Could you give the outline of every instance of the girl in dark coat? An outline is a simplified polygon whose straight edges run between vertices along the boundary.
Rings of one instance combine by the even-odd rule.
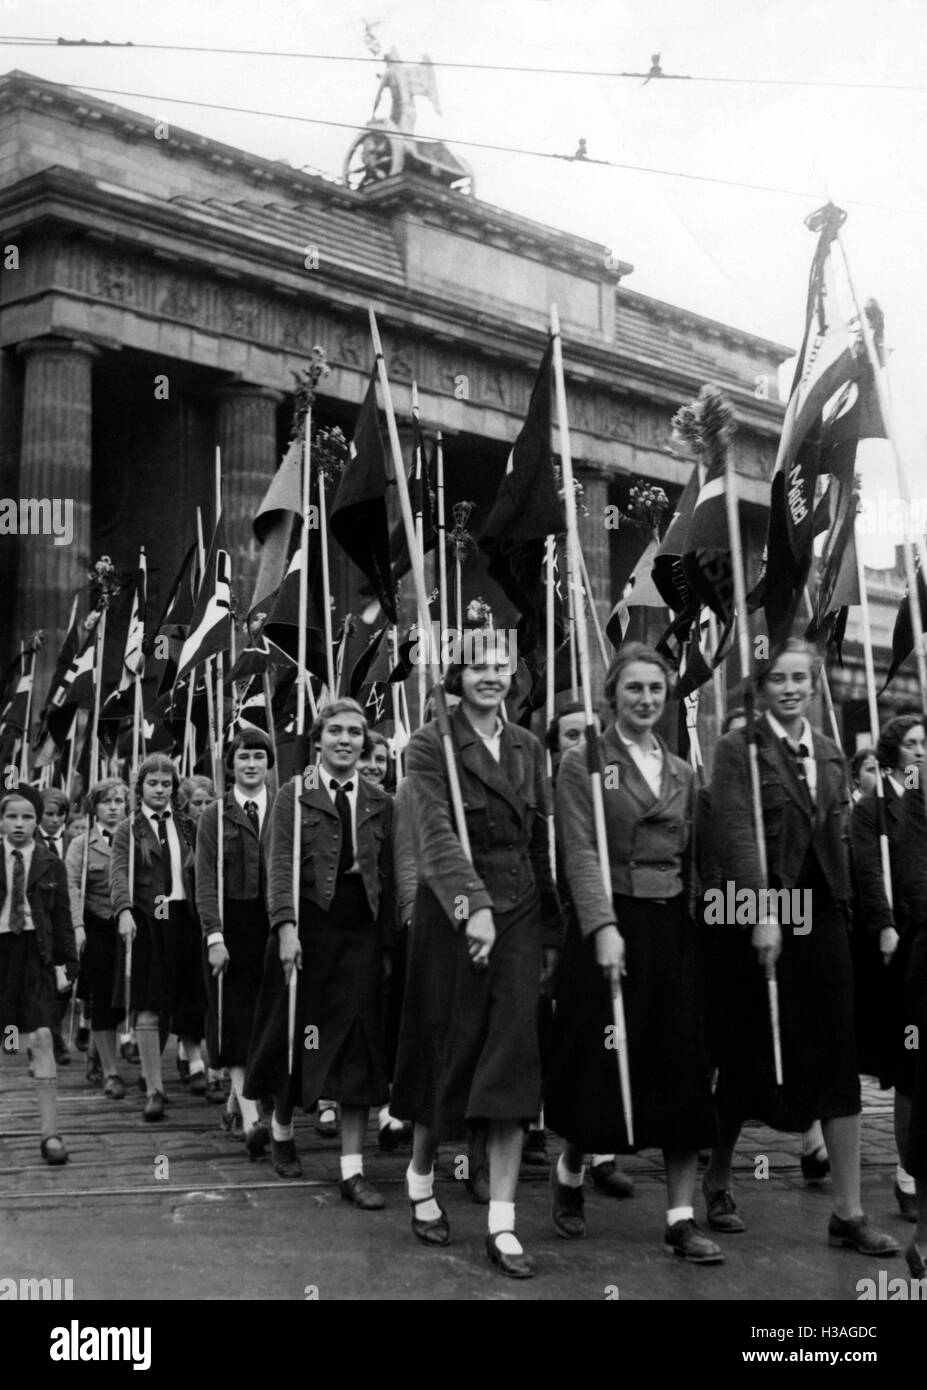
[[[384,951],[391,948],[394,930],[391,798],[359,775],[356,766],[366,743],[367,723],[359,703],[343,698],[322,707],[310,734],[321,752],[318,766],[307,768],[299,798],[300,867],[298,912],[293,896],[294,783],[282,788],[274,803],[268,864],[268,912],[271,934],[266,947],[244,1086],[245,1097],[274,1096],[271,1157],[275,1172],[284,1179],[302,1176],[293,1138],[292,1109],[297,1105],[311,1112],[323,1094],[342,1104],[341,1197],[366,1211],[383,1208],[383,1197],[364,1177],[362,1151],[369,1107],[383,1104],[388,1097],[381,1010]],[[298,970],[292,1074],[288,1057],[288,984],[293,969]]]
[[[67,848],[66,861],[71,907],[78,948],[82,952],[81,977],[92,1030],[104,1077],[104,1094],[111,1099],[123,1099],[125,1088],[117,1070],[116,1031],[125,1015],[124,1007],[113,1005],[113,992],[116,985],[117,929],[111,908],[110,877],[112,841],[116,829],[125,819],[129,789],[120,779],[111,778],[92,786],[87,798],[91,829],[78,835]]]
[[[540,1111],[541,1084],[537,1026],[538,983],[552,971],[561,930],[559,906],[551,878],[547,819],[551,805],[541,745],[529,732],[502,721],[500,711],[512,683],[508,655],[481,633],[468,633],[467,664],[450,666],[445,680],[449,692],[462,697],[449,719],[473,860],[467,860],[457,836],[441,737],[436,722],[415,732],[407,752],[407,775],[420,877],[410,937],[408,973],[391,1110],[398,1117],[414,1121],[413,1154],[407,1177],[414,1233],[426,1243],[444,1245],[449,1239],[448,1219],[433,1197],[433,1161],[440,1139],[461,1138],[465,1125],[486,1126],[490,1192],[487,1255],[509,1277],[531,1278],[536,1268],[515,1237],[515,1198],[524,1128]]]
[[[113,1000],[116,1009],[123,999],[126,944],[132,942],[130,1010],[136,1015],[135,1030],[147,1092],[144,1118],[153,1122],[163,1118],[165,1101],[162,1081],[159,1015],[170,1017],[170,1028],[182,1038],[192,1065],[204,1070],[199,1048],[204,1028],[204,996],[199,934],[194,914],[193,872],[195,831],[192,822],[178,808],[179,775],[169,757],[156,753],[143,760],[137,775],[135,816],[117,827],[112,846],[110,882],[111,904],[121,938]],[[130,856],[133,867],[130,887]]]
[[[241,1113],[247,1151],[253,1159],[265,1153],[271,1136],[260,1119],[255,1101],[243,1096],[245,1066],[269,932],[265,900],[266,876],[265,858],[273,799],[266,786],[268,771],[274,764],[273,746],[268,736],[257,728],[237,733],[229,748],[225,765],[234,783],[222,799],[223,897],[221,918],[218,899],[218,803],[209,804],[201,814],[197,832],[196,871],[197,907],[208,957],[207,989],[208,993],[207,1046],[213,1068],[229,1067],[231,1089]],[[222,1031],[219,1037],[218,976],[222,977]]]
[[[872,790],[857,802],[852,813],[852,844],[857,902],[855,941],[858,984],[867,990],[870,1020],[875,1036],[874,1059],[882,1089],[894,1089],[894,1128],[899,1157],[894,1190],[902,1214],[916,1220],[915,1183],[902,1165],[907,1143],[917,1052],[908,1045],[905,984],[912,938],[917,925],[917,904],[910,894],[910,872],[927,853],[919,780],[925,757],[925,728],[921,717],[910,715],[893,718],[881,732],[876,752],[883,775],[883,801]],[[880,824],[888,838],[893,906],[889,906],[884,880],[880,843]],[[880,803],[885,817],[880,821]]]
[[[554,1226],[566,1239],[585,1235],[582,1184],[584,1151],[632,1151],[625,1125],[616,1052],[607,1042],[614,1029],[612,999],[623,977],[635,1147],[664,1149],[668,1200],[665,1248],[692,1262],[717,1263],[724,1259],[718,1246],[697,1229],[693,1205],[698,1149],[713,1142],[715,1133],[696,955],[697,934],[689,910],[693,773],[653,732],[667,698],[669,670],[662,656],[642,643],[627,643],[615,656],[605,681],[605,697],[615,710],[615,721],[598,740],[597,757],[603,772],[605,818],[613,892],[609,900],[602,885],[589,774],[581,754],[567,753],[559,770],[556,803],[558,841],[577,922],[564,955],[555,1021],[554,1061],[546,1108],[548,1123],[568,1141],[551,1176]]]
[[[712,805],[721,899],[726,904],[747,889],[732,921],[726,907],[713,929],[731,934],[725,989],[728,1005],[723,1037],[715,1030],[719,1071],[716,1098],[722,1141],[713,1153],[705,1181],[707,1192],[730,1192],[731,1157],[742,1122],[749,1116],[779,1129],[803,1131],[820,1118],[833,1171],[834,1207],[828,1230],[829,1243],[881,1256],[897,1252],[897,1242],[870,1226],[860,1203],[860,1091],[854,1039],[852,970],[847,927],[850,887],[847,841],[849,800],[843,755],[835,743],[811,728],[807,717],[820,665],[815,651],[805,643],[791,638],[760,674],[758,681],[766,712],[755,725],[769,881],[761,880],[754,825],[747,742],[743,732],[728,734],[718,742],[713,773]],[[777,1087],[765,971],[775,966],[778,985],[783,1085]]]

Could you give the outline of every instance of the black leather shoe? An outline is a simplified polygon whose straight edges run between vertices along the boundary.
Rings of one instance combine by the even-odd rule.
[[[665,1229],[665,1248],[668,1253],[673,1253],[682,1257],[689,1262],[706,1264],[723,1262],[724,1256],[719,1246],[701,1233],[693,1219],[682,1219]]]
[[[829,1175],[831,1168],[830,1161],[824,1149],[820,1148],[809,1154],[802,1153],[800,1160],[803,1177],[806,1182],[814,1182],[821,1181]]]
[[[828,1238],[830,1246],[839,1247],[851,1247],[864,1254],[875,1255],[893,1255],[899,1252],[900,1246],[892,1237],[871,1227],[868,1219],[865,1215],[845,1220],[832,1213],[828,1228]]]
[[[42,1139],[40,1149],[42,1155],[49,1166],[58,1166],[66,1164],[69,1160],[67,1151],[60,1136],[53,1135]]]
[[[124,1083],[118,1075],[114,1074],[107,1078],[103,1091],[104,1095],[109,1098],[119,1100],[124,1098],[126,1093]]]
[[[416,1217],[416,1208],[426,1203],[416,1202],[410,1200],[412,1230],[418,1239],[427,1245],[444,1246],[449,1245],[450,1237],[449,1223],[446,1212],[439,1205],[440,1217],[429,1220],[421,1220]]]
[[[90,1030],[87,1026],[82,1026],[77,1029],[75,1041],[75,1045],[78,1051],[85,1053],[88,1051],[90,1040]]]
[[[156,1091],[147,1099],[143,1112],[144,1119],[147,1121],[158,1121],[162,1119],[164,1114],[165,1098],[162,1092]]]
[[[55,1063],[59,1066],[64,1066],[69,1065],[71,1060],[70,1053],[68,1046],[60,1033],[53,1033],[52,1038]]]
[[[912,1223],[916,1223],[918,1219],[918,1205],[916,1193],[905,1193],[896,1181],[894,1191],[901,1215]]]
[[[574,1188],[559,1182],[556,1165],[552,1165],[550,1181],[552,1192],[552,1203],[551,1212],[553,1223],[559,1235],[567,1239],[583,1238],[586,1233],[584,1212],[584,1198],[582,1186]]]
[[[341,1198],[364,1210],[379,1210],[384,1208],[385,1204],[383,1197],[367,1180],[363,1174],[355,1174],[348,1179],[342,1179],[340,1186]]]
[[[536,1264],[533,1258],[523,1252],[517,1255],[507,1254],[499,1250],[497,1245],[498,1235],[487,1235],[485,1244],[488,1257],[492,1263],[496,1265],[505,1276],[518,1279],[526,1279],[534,1277],[536,1273]]]
[[[488,1168],[480,1166],[473,1170],[472,1174],[464,1182],[471,1199],[475,1204],[488,1205],[490,1200],[489,1176]]]
[[[104,1076],[99,1058],[94,1057],[88,1060],[86,1071],[86,1079],[89,1084],[97,1086],[102,1086],[104,1082]]]
[[[731,1189],[710,1191],[703,1182],[702,1190],[706,1202],[707,1222],[711,1229],[725,1234],[742,1233],[747,1229],[738,1213]]]
[[[340,1125],[337,1107],[330,1104],[320,1108],[316,1123],[316,1130],[320,1137],[329,1138],[337,1137],[340,1131]],[[323,1119],[324,1115],[333,1117]]]
[[[543,1130],[529,1130],[524,1138],[521,1161],[526,1166],[548,1167],[548,1161],[546,1135]]]
[[[245,1136],[245,1146],[251,1160],[254,1161],[265,1156],[270,1142],[270,1131],[262,1122],[258,1121],[250,1127]]]
[[[378,1146],[382,1152],[393,1152],[403,1144],[408,1143],[411,1138],[412,1130],[411,1124],[407,1122],[400,1124],[388,1123],[379,1127],[378,1136]]]
[[[593,1182],[596,1188],[609,1196],[617,1198],[628,1198],[634,1195],[634,1183],[626,1174],[619,1169],[613,1158],[597,1165],[593,1165],[591,1170]]]
[[[282,1179],[298,1179],[302,1177],[302,1168],[293,1140],[277,1141],[271,1139],[271,1165],[275,1173]]]
[[[190,1074],[189,1078],[190,1094],[198,1096],[205,1096],[207,1093],[207,1078],[205,1070],[200,1070]]]
[[[905,1251],[905,1258],[912,1276],[917,1279],[927,1278],[927,1263],[913,1238],[910,1244]]]

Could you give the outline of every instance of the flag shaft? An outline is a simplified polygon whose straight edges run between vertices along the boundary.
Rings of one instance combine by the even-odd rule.
[[[447,585],[445,494],[443,440],[442,434],[439,430],[436,437],[436,472],[437,516],[438,569],[440,617],[442,633],[447,632],[449,623]],[[446,669],[446,657],[443,641],[441,654],[442,670]]]
[[[567,531],[568,572],[572,620],[574,630],[588,746],[594,748],[596,735],[590,678],[590,663],[585,615],[579,592],[579,537],[559,317],[557,305],[550,306],[550,327],[553,340],[553,364]],[[590,759],[590,784],[599,867],[606,899],[611,905],[613,897],[604,808],[604,800],[601,771]],[[629,1143],[633,1146],[633,1119],[626,1037],[616,1023],[618,1065],[625,1123]],[[623,1005],[620,982],[613,1003],[616,1018],[623,1026]]]
[[[106,620],[107,611],[105,606],[101,609],[96,631],[96,643],[94,679],[94,691],[89,772],[90,783],[97,782],[99,775],[98,759],[99,755],[99,736],[98,725],[100,712],[103,680],[103,654],[105,642]]]
[[[864,656],[864,666],[866,682],[871,744],[875,749],[879,738],[879,719],[875,678],[874,657],[869,615],[868,593],[866,585],[864,555],[856,535],[856,557]],[[881,767],[877,763],[876,774],[877,819],[884,890],[889,908],[893,909],[893,889],[889,843],[886,829],[884,787]]]
[[[555,623],[554,600],[555,596],[554,573],[554,562],[556,546],[556,537],[550,534],[546,540],[545,575],[545,711],[547,728],[551,727],[555,716],[556,702],[555,679]],[[552,877],[556,883],[556,835],[553,817],[548,818],[548,843]],[[552,756],[548,746],[546,752],[546,768],[548,776],[552,780]]]
[[[30,661],[30,675],[26,693],[26,704],[20,753],[20,767],[19,771],[20,779],[24,781],[27,779],[31,716],[36,659],[36,650],[33,645]],[[23,650],[21,662],[21,671],[25,670],[25,654]]]
[[[400,703],[400,693],[403,687],[396,681],[390,683],[390,690],[394,729],[394,741],[397,789],[401,783],[403,775],[402,773],[399,730],[402,726],[402,719]],[[395,669],[399,659],[398,642],[398,630],[396,625],[391,625],[389,635],[392,665]]]
[[[578,553],[582,579],[582,583],[591,617],[603,666],[607,670],[609,663],[607,647],[593,595],[584,554],[581,547],[578,547]]]
[[[291,884],[295,929],[299,931],[300,901],[301,831],[300,794],[304,765],[305,710],[308,675],[306,668],[307,633],[310,482],[312,403],[310,399],[304,421],[304,443],[301,479],[301,508],[300,557],[297,650],[297,704],[296,737],[293,774],[293,806]],[[326,529],[319,510],[323,550],[322,566],[325,601],[325,640],[330,697],[333,696],[333,682],[330,608],[327,585],[327,550]],[[294,960],[288,984],[288,1074],[292,1076],[295,1024],[296,994],[296,964]],[[324,504],[324,478],[320,467],[319,472],[320,509]]]
[[[375,313],[371,306],[369,312],[371,334],[383,396],[393,463],[393,470],[398,493],[415,588],[420,632],[429,655],[435,696],[435,709],[439,730],[441,734],[455,823],[463,852],[473,861],[443,690],[439,682],[440,673],[434,644],[431,640],[429,609],[425,590],[423,557],[416,540],[414,523],[389,384]]]
[[[927,705],[927,655],[925,649],[914,554],[916,548],[922,575],[927,583],[927,544],[923,535],[913,531],[911,490],[907,467],[893,427],[892,412],[884,377],[870,322],[865,311],[860,308],[846,250],[838,232],[835,240],[841,252],[847,283],[854,306],[872,373],[882,419],[895,461],[899,492],[905,507],[905,527],[903,537],[903,551],[910,609],[911,627],[922,706]]]
[[[319,516],[322,582],[323,594],[323,622],[325,638],[326,666],[329,688],[331,699],[335,697],[336,688],[334,667],[329,564],[328,531],[324,470],[320,467],[318,474]],[[304,572],[308,567],[308,536],[303,557]],[[304,612],[301,616],[301,632],[305,629],[306,616]],[[301,578],[301,586],[308,581],[307,573],[305,579]]]

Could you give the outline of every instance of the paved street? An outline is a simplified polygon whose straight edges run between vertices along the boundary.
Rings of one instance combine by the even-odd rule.
[[[366,1171],[388,1199],[385,1212],[363,1214],[339,1200],[338,1140],[319,1140],[311,1119],[297,1119],[297,1144],[307,1177],[297,1184],[277,1181],[266,1161],[255,1163],[218,1129],[222,1109],[192,1096],[177,1082],[172,1048],[165,1058],[170,1106],[160,1126],[143,1123],[135,1068],[122,1067],[133,1088],[124,1102],[111,1102],[85,1083],[82,1056],[61,1072],[60,1117],[72,1162],[52,1170],[39,1158],[34,1093],[24,1058],[4,1057],[0,1077],[0,1277],[70,1277],[75,1299],[303,1299],[316,1288],[319,1299],[501,1300],[645,1300],[855,1300],[857,1279],[876,1276],[880,1262],[828,1247],[829,1183],[807,1187],[800,1174],[797,1139],[754,1127],[745,1131],[737,1158],[737,1192],[748,1233],[723,1239],[727,1263],[720,1267],[691,1267],[663,1252],[664,1189],[656,1155],[647,1153],[626,1161],[638,1185],[635,1198],[616,1203],[587,1186],[588,1238],[575,1244],[560,1240],[551,1226],[545,1173],[524,1168],[518,1210],[519,1234],[540,1265],[537,1279],[520,1285],[493,1272],[483,1253],[485,1210],[472,1205],[462,1182],[455,1179],[455,1150],[442,1149],[437,1195],[451,1217],[452,1245],[444,1252],[423,1248],[411,1234],[402,1178],[408,1156],[379,1154],[372,1122]],[[893,1164],[890,1096],[865,1086],[863,1200],[870,1214],[906,1245],[912,1228],[898,1216],[892,1192]],[[902,1258],[881,1262],[892,1277],[908,1275]],[[766,1156],[769,1178],[755,1178]]]

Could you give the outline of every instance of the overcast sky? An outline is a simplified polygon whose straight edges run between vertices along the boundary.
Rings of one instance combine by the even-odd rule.
[[[474,169],[479,198],[603,243],[636,267],[628,286],[796,348],[801,337],[812,238],[802,218],[831,196],[850,214],[844,236],[859,292],[877,297],[885,310],[898,431],[917,495],[927,494],[927,322],[924,287],[927,264],[927,9],[922,0],[675,0],[256,0],[144,0],[0,0],[0,35],[80,38],[291,51],[368,58],[363,23],[370,20],[385,50],[394,44],[404,59],[429,54],[433,61],[646,72],[658,51],[665,72],[726,81],[641,81],[437,67],[441,119],[420,104],[419,133],[567,154],[585,137],[589,155],[630,165],[790,190],[770,193],[682,178],[457,147]],[[379,66],[357,62],[3,45],[0,71],[18,68],[79,87],[121,89],[113,100],[260,154],[339,175],[351,130],[174,104],[165,98],[210,102],[360,126],[370,116]],[[867,491],[896,492],[886,450],[876,446],[865,474]],[[866,553],[870,563],[885,562],[885,548]],[[920,90],[876,90],[880,84]]]

